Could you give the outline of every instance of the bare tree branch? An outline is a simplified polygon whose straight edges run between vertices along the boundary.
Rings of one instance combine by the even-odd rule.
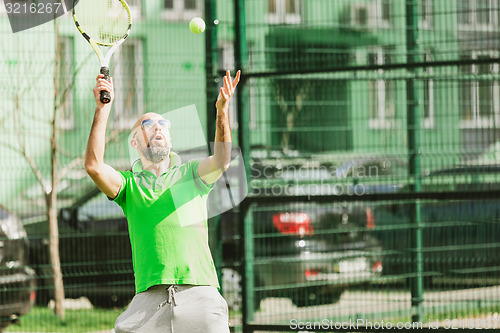
[[[19,119],[19,94],[16,94],[14,98],[15,98],[14,119],[14,127],[16,132],[16,136],[18,140],[20,150],[18,150],[23,157],[29,165],[36,177],[38,181],[42,188],[43,193],[47,196],[47,187],[43,179],[43,177],[38,167],[32,158],[27,154],[26,150],[25,143],[22,139],[22,137],[20,134],[18,117]]]

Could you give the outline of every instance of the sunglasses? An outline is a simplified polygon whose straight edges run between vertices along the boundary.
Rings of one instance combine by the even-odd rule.
[[[169,130],[171,125],[169,120],[163,119],[158,120],[156,121],[151,119],[147,119],[142,121],[141,126],[146,131],[152,128],[157,123],[163,131],[165,130]]]

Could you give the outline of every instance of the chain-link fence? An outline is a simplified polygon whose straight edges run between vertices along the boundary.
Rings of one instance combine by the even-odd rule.
[[[246,79],[241,95],[239,124],[240,140],[249,139],[247,146],[252,195],[241,208],[242,253],[243,331],[278,330],[332,331],[352,322],[348,330],[369,329],[383,321],[394,328],[408,324],[445,327],[461,322],[467,329],[479,323],[492,329],[498,317],[496,243],[499,213],[497,196],[499,175],[498,141],[499,109],[495,105],[498,92],[498,3],[470,1],[245,1],[233,8],[235,20],[235,63],[243,66]]]
[[[131,35],[110,61],[117,94],[107,136],[106,161],[118,169],[131,168],[127,138],[132,124],[144,112],[163,113],[195,103],[200,127],[186,127],[187,119],[172,120],[172,128],[182,128],[172,145],[189,157],[200,145],[197,136],[211,142],[215,129],[215,101],[224,69],[242,69],[242,81],[230,109],[234,146],[241,147],[247,175],[249,196],[241,205],[214,218],[210,225],[211,246],[225,297],[230,307],[231,331],[323,331],[421,327],[436,328],[499,328],[499,241],[500,206],[497,194],[500,186],[500,93],[499,74],[500,0],[199,0],[129,1],[135,18]],[[8,325],[7,331],[55,332],[87,332],[112,329],[114,321],[135,293],[127,223],[119,207],[97,191],[83,169],[83,156],[95,106],[91,90],[99,67],[96,58],[68,16],[19,33],[12,33],[4,4],[0,3],[0,66],[2,181],[1,205],[10,213],[0,213],[2,228],[0,243],[0,316],[4,323],[21,317],[22,326]],[[66,320],[57,319],[47,307],[54,296],[48,217],[49,208],[58,217],[60,258],[66,299]],[[204,34],[194,35],[186,27],[193,16],[203,17],[208,25]]]

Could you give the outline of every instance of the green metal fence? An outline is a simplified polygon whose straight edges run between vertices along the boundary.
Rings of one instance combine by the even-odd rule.
[[[240,268],[243,285],[243,331],[325,331],[337,329],[345,322],[361,320],[346,329],[351,331],[371,329],[366,320],[390,322],[393,327],[410,323],[446,328],[448,322],[488,321],[491,329],[497,314],[498,265],[494,263],[498,247],[496,240],[499,218],[497,193],[499,185],[498,148],[499,133],[498,84],[498,3],[470,1],[257,1],[238,1],[234,8],[217,8],[234,12],[234,30],[235,64],[242,65],[244,76],[238,107],[238,136],[251,172],[251,196],[240,209],[240,230],[243,235],[241,251],[245,256]],[[322,320],[329,321],[329,325],[297,326]]]
[[[500,0],[258,0],[132,1],[136,25],[118,57],[112,60],[119,98],[109,131],[108,162],[119,169],[130,168],[126,138],[131,120],[145,111],[163,112],[195,103],[208,142],[213,136],[215,125],[214,104],[223,71],[242,69],[242,78],[231,111],[234,145],[241,147],[247,173],[249,196],[241,205],[213,219],[210,232],[213,255],[220,274],[224,295],[230,306],[231,330],[248,332],[295,331],[363,331],[402,328],[499,328],[499,290],[500,176]],[[90,93],[96,73],[96,61],[69,16],[32,30],[12,35],[6,14],[0,8],[0,67],[1,183],[0,203],[18,219],[0,211],[3,232],[0,236],[0,282],[10,280],[8,289],[0,286],[1,320],[14,320],[21,314],[21,326],[9,325],[6,331],[55,332],[111,331],[114,321],[134,294],[133,275],[126,223],[119,208],[98,192],[85,174],[81,160],[92,119],[93,101]],[[53,296],[52,273],[47,250],[49,232],[45,212],[51,172],[50,118],[57,108],[57,151],[59,171],[67,171],[58,187],[59,240],[68,311],[64,320],[55,317],[48,305]],[[192,16],[203,16],[208,26],[205,34],[193,35],[186,27]],[[46,185],[42,191],[30,163],[35,162]],[[55,87],[55,82],[69,89],[64,99]],[[173,142],[188,150],[190,144],[180,140]],[[53,77],[56,71],[75,75]],[[187,130],[188,138],[200,134]]]

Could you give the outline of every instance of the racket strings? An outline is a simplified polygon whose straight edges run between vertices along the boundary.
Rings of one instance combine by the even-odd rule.
[[[80,0],[75,8],[75,13],[81,28],[98,44],[105,45],[111,45],[122,39],[129,29],[130,17],[129,12],[120,0]]]

